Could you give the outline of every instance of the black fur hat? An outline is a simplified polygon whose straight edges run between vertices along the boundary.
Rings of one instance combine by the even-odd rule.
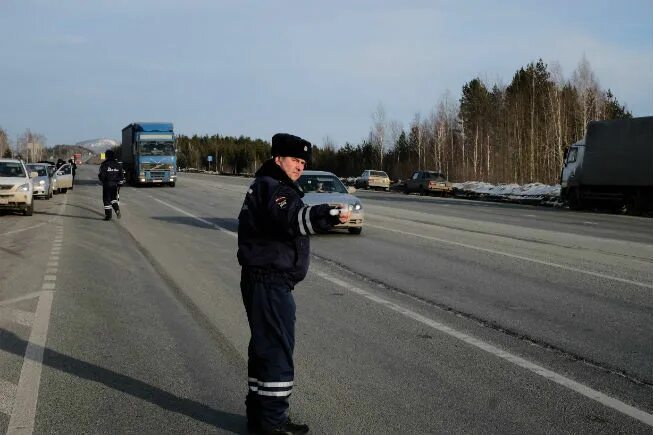
[[[115,159],[115,154],[113,150],[109,149],[105,151],[105,159],[107,160],[111,160]]]
[[[277,133],[272,138],[272,145],[271,152],[273,157],[279,156],[282,157],[294,157],[303,159],[307,162],[311,162],[312,148],[311,143],[297,136],[285,133]]]

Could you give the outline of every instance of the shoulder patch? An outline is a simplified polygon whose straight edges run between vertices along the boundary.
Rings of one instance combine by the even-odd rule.
[[[287,204],[287,200],[285,196],[278,196],[275,198],[275,202],[282,210]]]

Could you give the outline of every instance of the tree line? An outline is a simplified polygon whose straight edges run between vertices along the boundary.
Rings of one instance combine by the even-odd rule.
[[[549,66],[540,59],[516,70],[509,84],[490,83],[477,77],[464,84],[459,99],[455,101],[447,91],[426,116],[417,111],[406,129],[400,121],[387,119],[384,107],[380,104],[372,114],[372,124],[368,136],[356,144],[349,143],[339,146],[327,137],[322,145],[314,147],[311,168],[330,171],[342,177],[358,176],[366,169],[385,170],[393,180],[408,178],[417,169],[442,171],[453,181],[484,181],[494,183],[526,183],[530,182],[557,183],[562,165],[565,148],[583,137],[586,125],[590,120],[624,118],[632,116],[625,106],[621,105],[610,89],[602,90],[587,60],[583,58],[569,79],[564,78],[558,64]],[[252,173],[270,156],[270,144],[267,140],[217,135],[177,135],[178,167],[183,168],[209,169],[231,174]],[[28,130],[17,138],[16,148],[13,152],[6,132],[0,127],[0,156],[18,155],[32,160],[42,156],[46,137]]]
[[[384,169],[392,179],[404,179],[418,169],[443,171],[453,181],[475,180],[496,183],[558,182],[566,147],[582,138],[587,124],[590,120],[624,118],[633,116],[610,91],[601,88],[587,60],[583,58],[569,79],[564,79],[559,65],[549,66],[540,59],[516,70],[509,84],[489,83],[477,77],[464,84],[458,101],[454,101],[447,92],[427,116],[416,113],[406,130],[397,120],[388,120],[381,104],[372,115],[372,124],[368,136],[358,144],[347,143],[339,147],[327,137],[321,146],[314,148],[311,168],[331,171],[342,177],[358,176],[366,169]],[[177,137],[179,167],[208,168],[207,156],[214,156],[211,168],[228,173],[253,173],[263,160],[269,158],[271,144],[262,139],[209,136]]]

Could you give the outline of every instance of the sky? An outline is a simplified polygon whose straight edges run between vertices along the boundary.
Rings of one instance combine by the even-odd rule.
[[[268,1],[224,0],[0,0],[0,125],[13,141],[27,129],[45,136],[49,147],[96,138],[120,139],[122,128],[133,121],[173,121],[177,134],[245,136],[269,140],[275,132],[290,132],[321,146],[327,140],[340,146],[347,142],[358,144],[369,135],[375,110],[381,105],[387,117],[407,127],[417,112],[426,117],[445,96],[457,102],[463,85],[478,76],[489,84],[509,83],[517,69],[541,58],[547,65],[558,64],[567,80],[585,56],[602,89],[609,89],[636,116],[653,115],[653,0],[430,0]]]

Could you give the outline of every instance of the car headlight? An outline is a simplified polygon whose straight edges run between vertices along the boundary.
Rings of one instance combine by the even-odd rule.
[[[362,209],[362,204],[360,202],[356,202],[353,207],[353,209],[357,211]]]
[[[45,181],[44,180],[40,180],[39,183],[40,185],[44,185],[45,183]]]
[[[19,186],[18,190],[21,191],[27,192],[30,191],[30,187],[29,183],[27,183],[20,186]]]

